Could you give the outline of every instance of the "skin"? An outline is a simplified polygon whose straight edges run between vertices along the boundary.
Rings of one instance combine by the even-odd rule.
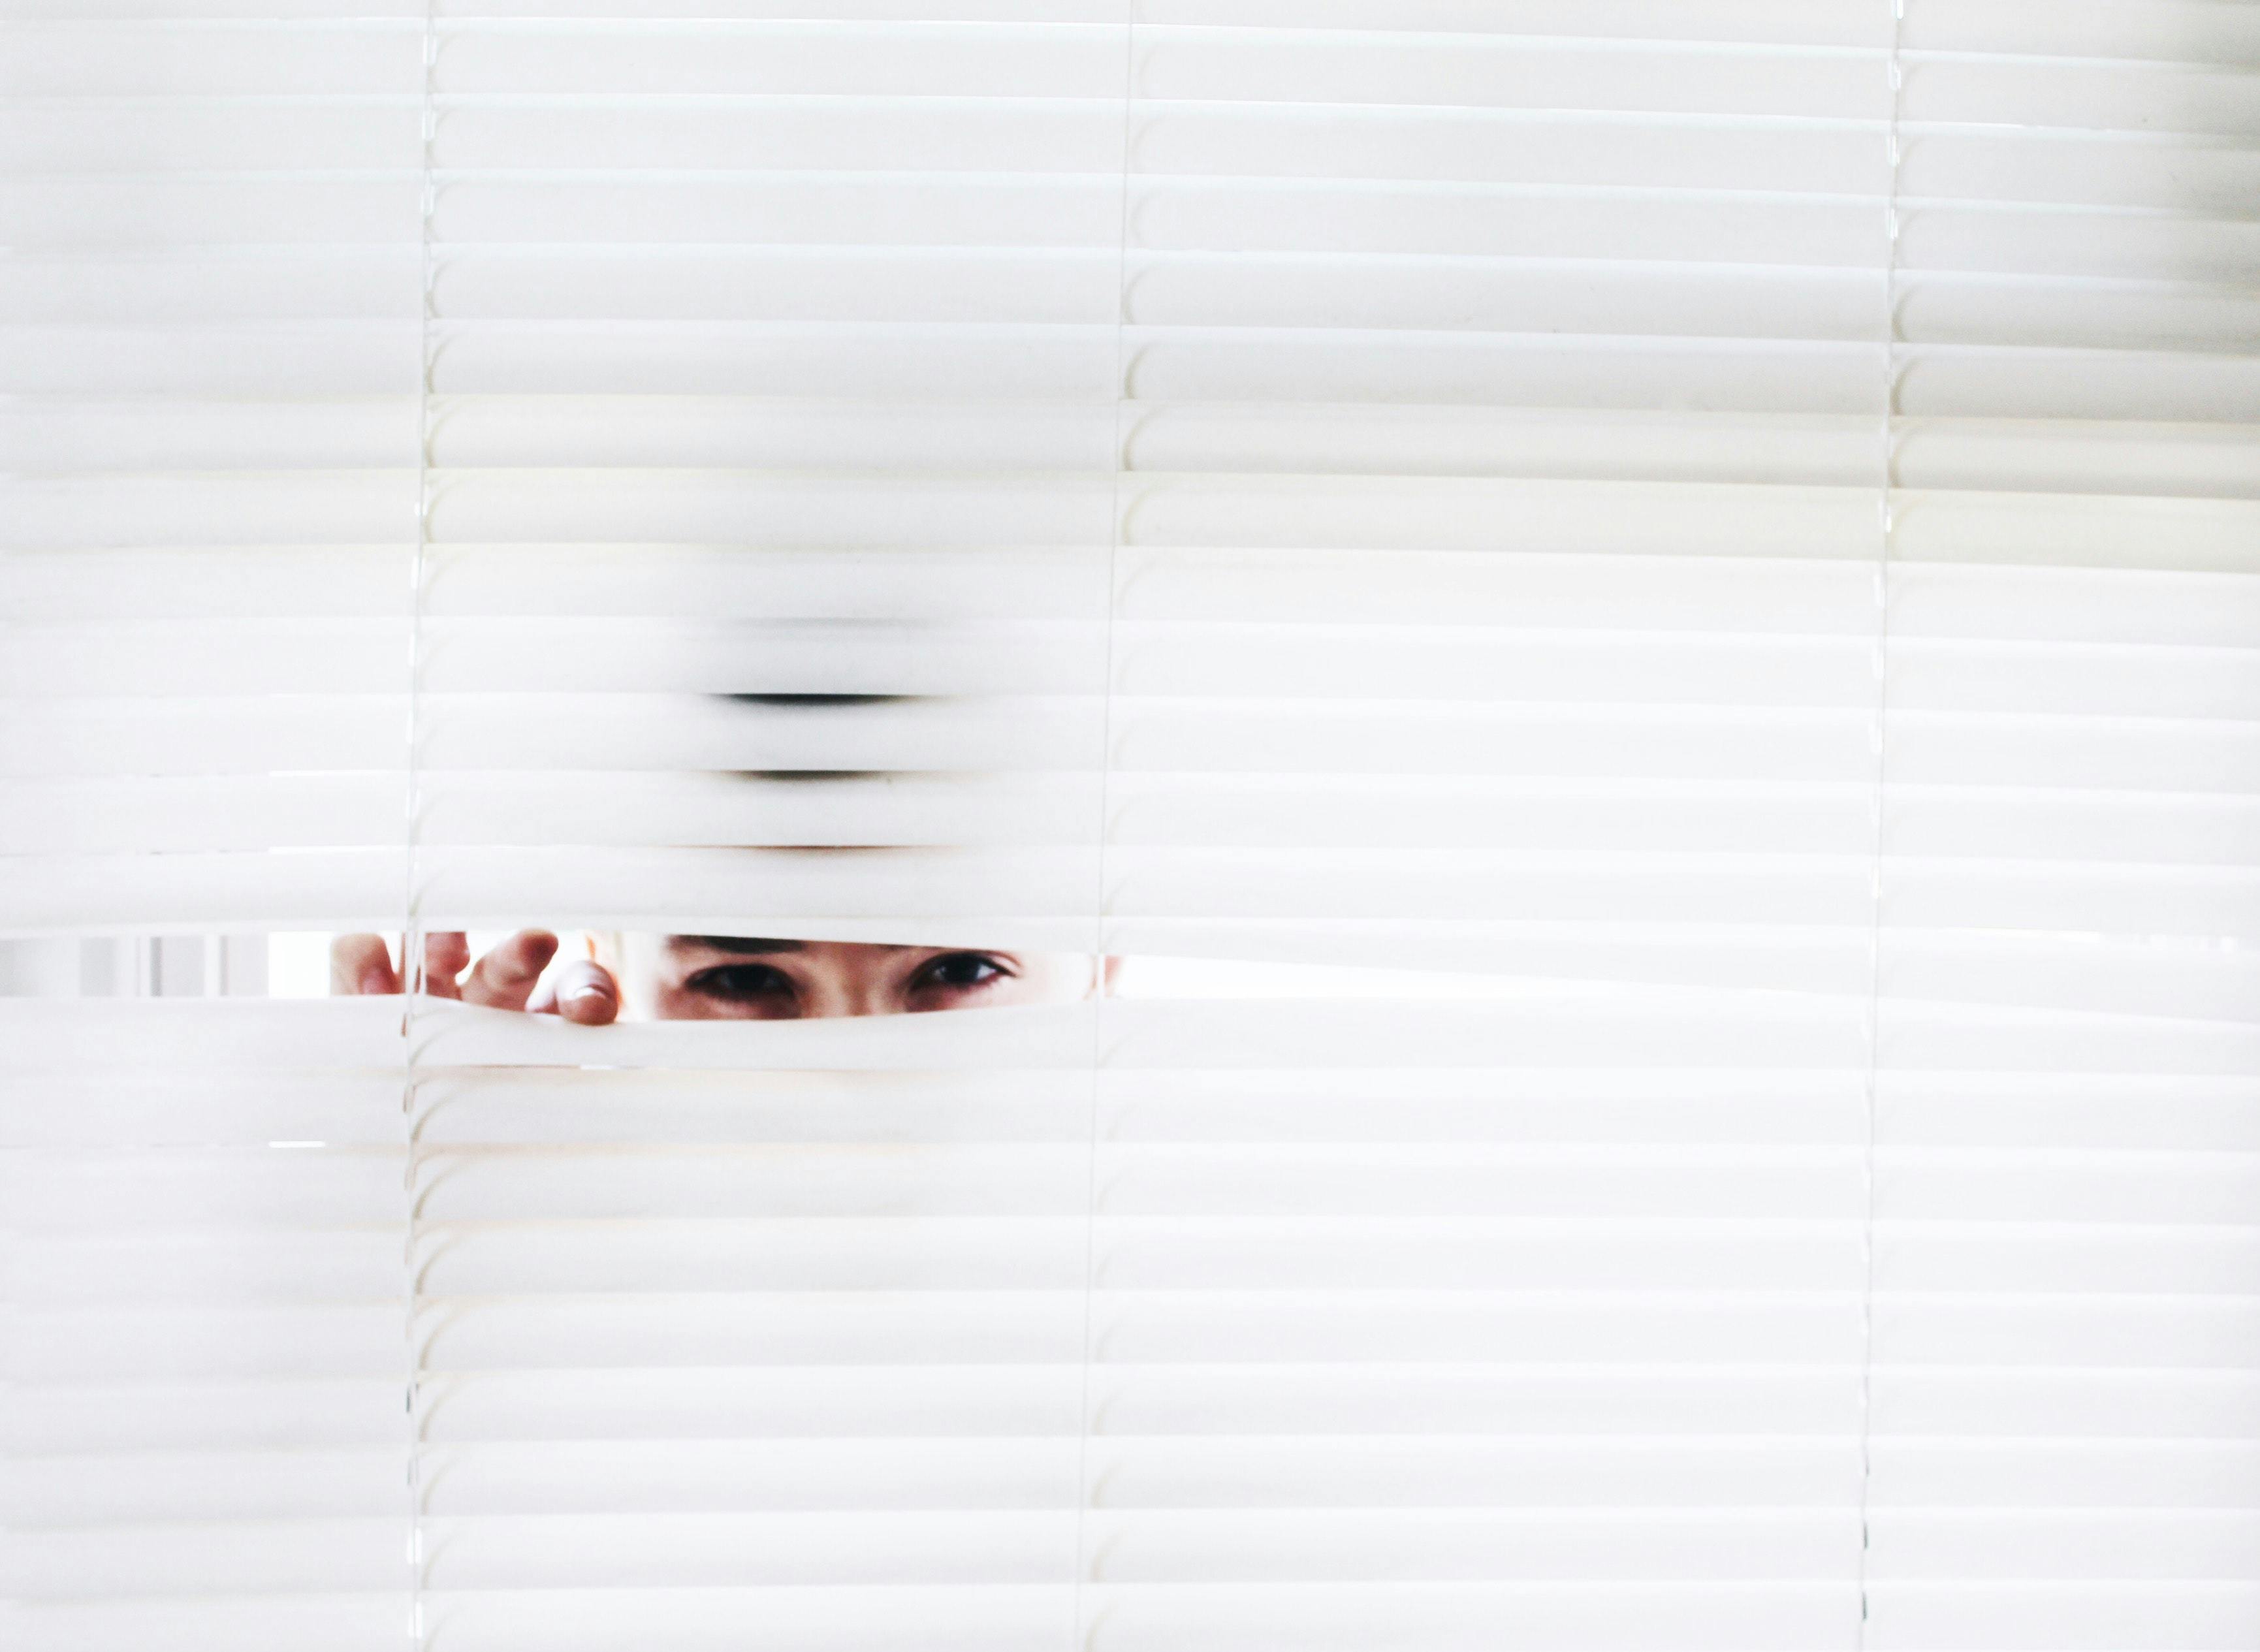
[[[594,948],[597,955],[569,962],[542,980],[560,943],[550,932],[524,929],[472,964],[465,934],[442,932],[425,938],[425,990],[481,1006],[554,1014],[579,1025],[604,1026],[624,1013],[656,1019],[819,1019],[1075,1002],[1106,991],[1119,962],[1065,955],[686,935],[611,937]],[[332,992],[338,996],[398,994],[403,987],[383,938],[363,933],[338,937],[332,947]]]

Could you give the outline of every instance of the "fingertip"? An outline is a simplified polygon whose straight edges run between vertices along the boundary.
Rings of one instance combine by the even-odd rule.
[[[557,953],[559,943],[556,934],[543,930],[529,929],[514,933],[497,955],[506,978],[515,983],[538,976]]]
[[[556,1012],[564,1019],[586,1026],[611,1024],[619,1015],[620,997],[617,983],[603,967],[590,962],[569,965],[555,978]]]
[[[578,1025],[600,1026],[610,1024],[617,1019],[619,1005],[617,996],[607,985],[587,982],[560,997],[558,1012],[562,1019]]]
[[[330,948],[332,995],[339,996],[375,996],[394,993],[397,987],[385,941],[378,934],[363,933],[337,935]]]

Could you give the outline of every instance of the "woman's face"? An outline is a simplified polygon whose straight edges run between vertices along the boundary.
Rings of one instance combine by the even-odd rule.
[[[1094,995],[1104,983],[1102,962],[1082,955],[715,936],[630,934],[600,943],[600,957],[619,978],[630,1015],[660,1019],[806,1019],[921,1012],[1021,1005],[1072,1003]]]

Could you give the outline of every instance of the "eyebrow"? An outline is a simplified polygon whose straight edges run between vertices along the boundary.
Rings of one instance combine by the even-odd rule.
[[[688,934],[676,934],[666,937],[666,944],[670,947],[698,948],[747,956],[802,952],[808,943],[797,940]],[[878,949],[892,952],[915,950],[919,948],[904,946],[881,945]]]
[[[666,944],[671,947],[694,947],[745,955],[753,955],[798,952],[805,949],[805,943],[796,940],[686,934],[668,935]]]

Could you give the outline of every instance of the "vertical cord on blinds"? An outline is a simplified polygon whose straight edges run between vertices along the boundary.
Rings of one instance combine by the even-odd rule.
[[[407,1367],[404,1408],[408,1437],[404,1476],[408,1503],[405,1548],[409,1573],[405,1628],[410,1652],[422,1652],[426,1644],[423,1455],[424,1436],[418,1218],[420,1202],[418,1041],[413,1033],[416,1008],[426,988],[418,859],[422,812],[419,713],[422,704],[426,564],[432,538],[436,268],[438,29],[435,0],[426,0],[422,29],[419,121],[419,282],[415,536],[410,568],[408,705],[406,710],[404,878],[399,980],[404,990],[402,1121],[404,1134],[403,1334]]]
[[[1087,1558],[1091,1385],[1094,1359],[1099,1135],[1106,1024],[1104,1013],[1109,890],[1108,847],[1111,837],[1118,563],[1123,533],[1123,477],[1129,468],[1125,416],[1131,394],[1126,343],[1130,304],[1128,264],[1134,101],[1136,87],[1136,0],[1125,0],[1118,191],[1118,248],[1113,354],[1110,497],[1099,727],[1097,837],[1094,851],[1096,884],[1091,947],[1094,1003],[1086,1125],[1083,1266],[1083,1303],[1078,1388],[1072,1577],[1068,1592],[1068,1649],[1076,1652],[1084,1645],[1084,1607]]]
[[[1861,1367],[1858,1384],[1859,1492],[1856,1646],[1865,1652],[1870,1618],[1871,1502],[1874,1477],[1873,1446],[1877,1112],[1885,884],[1891,579],[1895,476],[1894,420],[1898,392],[1899,325],[1898,314],[1899,190],[1901,148],[1899,121],[1905,75],[1900,54],[1906,0],[1887,0],[1892,16],[1885,64],[1889,92],[1885,126],[1885,147],[1881,403],[1878,433],[1878,504],[1874,603],[1871,825],[1868,994],[1863,1015],[1866,1067],[1861,1081],[1863,1113],[1860,1342]]]

